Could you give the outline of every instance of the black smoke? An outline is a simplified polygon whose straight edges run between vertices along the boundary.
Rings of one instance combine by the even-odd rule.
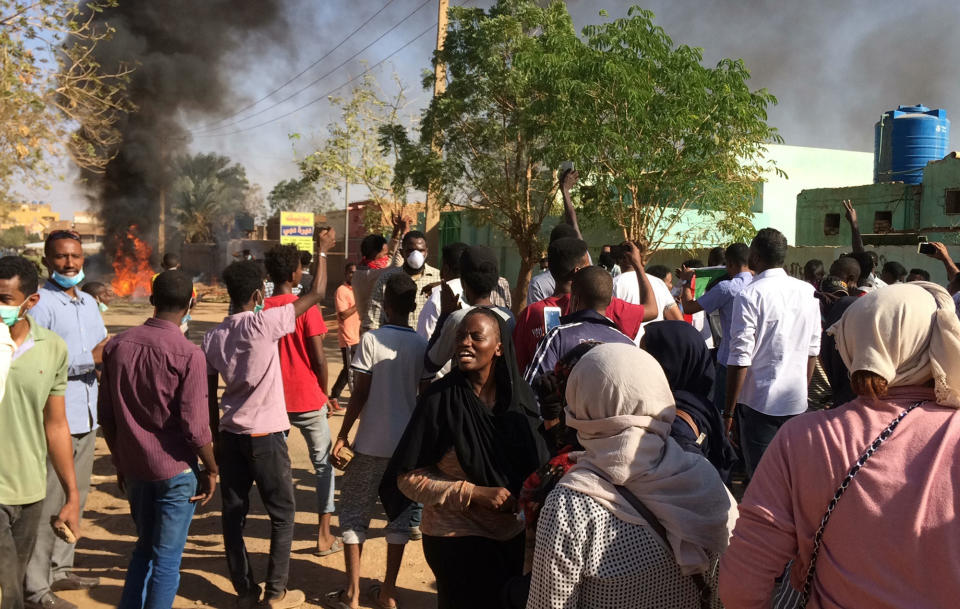
[[[286,47],[288,25],[283,13],[282,0],[122,0],[117,6],[101,12],[96,19],[116,29],[113,38],[95,47],[98,61],[108,70],[126,64],[135,68],[128,86],[129,97],[137,109],[121,119],[122,142],[116,156],[101,174],[87,176],[92,202],[106,226],[109,252],[134,224],[144,239],[156,245],[161,195],[170,187],[173,159],[186,152],[190,137],[185,125],[188,119],[207,118],[212,122],[246,101],[234,95],[232,84],[241,78],[246,65],[261,54]]]

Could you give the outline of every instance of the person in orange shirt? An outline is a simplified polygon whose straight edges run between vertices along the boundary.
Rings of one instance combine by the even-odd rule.
[[[332,388],[330,396],[332,413],[342,414],[343,408],[339,406],[338,400],[341,392],[345,386],[349,385],[352,394],[353,389],[352,376],[350,368],[359,340],[360,323],[352,282],[352,278],[357,266],[353,263],[347,263],[345,267],[344,282],[337,289],[335,295],[335,305],[338,323],[338,339],[343,363],[343,367]]]

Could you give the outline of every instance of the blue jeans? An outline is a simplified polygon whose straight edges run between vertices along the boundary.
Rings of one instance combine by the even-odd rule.
[[[291,412],[287,414],[291,424],[300,430],[306,442],[316,476],[316,489],[318,501],[318,514],[334,513],[335,509],[334,497],[335,491],[334,481],[335,475],[334,470],[330,462],[330,455],[332,447],[330,430],[326,415],[328,407],[325,405],[321,410],[295,413]]]
[[[193,470],[183,472],[167,480],[149,482],[126,478],[127,494],[138,537],[129,565],[119,609],[170,609],[176,596],[180,579],[180,564],[195,506],[189,499],[197,493],[199,485],[197,475]]]

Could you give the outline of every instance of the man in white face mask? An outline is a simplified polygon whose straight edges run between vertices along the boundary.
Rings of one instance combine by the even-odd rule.
[[[407,233],[403,238],[400,252],[404,261],[402,267],[391,267],[383,271],[373,289],[369,306],[369,318],[372,324],[371,329],[377,328],[387,323],[386,315],[383,309],[383,299],[387,279],[393,274],[400,272],[405,272],[414,280],[417,285],[418,290],[415,309],[412,313],[410,319],[410,326],[415,327],[421,312],[428,298],[423,292],[424,286],[440,281],[440,271],[426,263],[428,252],[425,236],[422,232],[414,230]]]

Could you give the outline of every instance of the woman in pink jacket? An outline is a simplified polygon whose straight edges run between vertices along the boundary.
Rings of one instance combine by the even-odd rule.
[[[767,451],[746,492],[731,542],[720,564],[720,596],[727,609],[769,608],[775,589],[783,606],[833,609],[857,607],[918,609],[956,607],[960,598],[960,483],[960,324],[951,298],[944,289],[931,283],[918,282],[885,287],[859,299],[831,329],[858,398],[838,408],[797,417],[782,428]],[[781,590],[778,580],[791,560],[792,565]]]

